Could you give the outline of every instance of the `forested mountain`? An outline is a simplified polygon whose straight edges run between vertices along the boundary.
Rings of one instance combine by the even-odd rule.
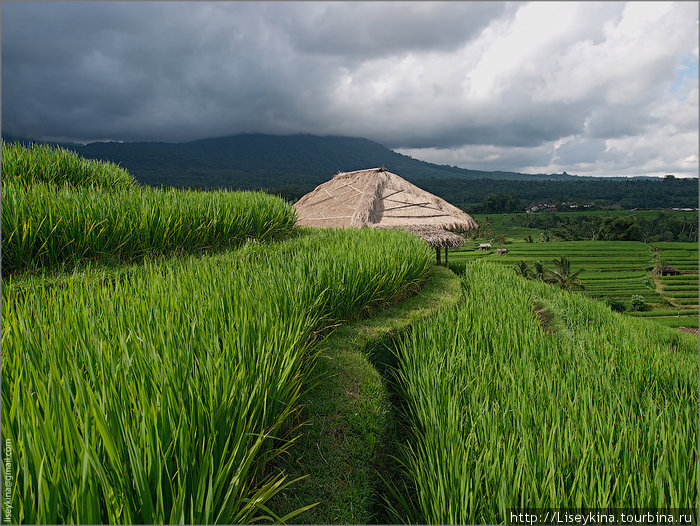
[[[88,158],[113,161],[124,167],[144,184],[205,189],[219,188],[264,189],[293,201],[339,172],[382,166],[431,192],[465,208],[473,208],[491,194],[514,194],[524,205],[530,202],[578,199],[621,205],[626,208],[641,207],[697,207],[697,179],[664,181],[650,178],[631,179],[617,178],[596,179],[562,174],[525,174],[513,172],[486,172],[430,163],[402,155],[368,139],[336,136],[244,134],[182,143],[143,142],[137,143],[95,142],[84,145],[61,144]],[[3,137],[9,141],[22,139]]]
[[[472,179],[477,178],[502,179],[565,179],[573,177],[559,174],[549,175],[532,175],[513,172],[487,172],[425,162],[398,153],[368,139],[336,136],[244,134],[182,143],[140,142],[136,143],[94,142],[86,145],[62,144],[86,157],[116,162],[126,168],[139,180],[148,184],[181,186],[263,188],[277,187],[287,184],[297,184],[303,187],[313,187],[340,172],[383,166],[407,179],[432,178]]]

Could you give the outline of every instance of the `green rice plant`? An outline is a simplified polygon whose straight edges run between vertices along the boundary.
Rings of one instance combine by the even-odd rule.
[[[682,274],[675,276],[664,276],[660,277],[661,281],[665,283],[685,282],[688,281],[692,282],[698,280],[698,274]]]
[[[1,166],[3,183],[9,182],[30,185],[40,183],[50,183],[60,185],[66,184],[78,187],[96,187],[113,190],[126,189],[137,186],[135,179],[125,170],[112,162],[91,160],[83,158],[73,151],[60,147],[38,144],[33,144],[26,146],[16,142],[8,143],[3,141],[1,149]]]
[[[697,295],[695,298],[689,299],[674,299],[674,302],[679,305],[698,305],[698,300]]]
[[[697,309],[690,309],[676,310],[667,309],[663,310],[646,311],[630,313],[632,316],[641,317],[648,317],[671,316],[677,316],[681,315],[685,316],[693,314],[697,315],[698,311]]]
[[[696,315],[694,316],[682,316],[664,317],[650,318],[654,323],[668,327],[674,328],[683,326],[693,328],[698,328],[698,316]]]
[[[609,507],[695,507],[698,497],[697,338],[647,321],[612,312],[606,306],[579,293],[568,293],[542,283],[520,279],[509,269],[479,261],[468,265],[463,278],[464,298],[461,305],[415,325],[411,334],[398,345],[397,377],[405,399],[409,436],[400,456],[408,487],[396,505],[399,522],[467,524],[507,522],[509,508],[536,507],[604,508]],[[547,313],[544,327],[532,310]]]
[[[178,252],[196,252],[234,246],[250,238],[265,240],[292,231],[296,218],[293,208],[281,199],[263,193],[225,191],[203,192],[170,189],[136,188],[109,192],[98,188],[84,188],[38,183],[28,186],[13,181],[3,182],[2,193],[3,269],[6,274],[31,269],[69,268],[83,261],[109,262],[138,260],[150,255]]]
[[[678,285],[668,286],[664,285],[663,290],[665,292],[685,292],[683,291],[689,292],[698,291],[698,283],[693,285]]]
[[[429,273],[433,254],[421,240],[402,232],[356,230],[307,232],[274,246],[251,241],[235,252],[151,262],[113,272],[91,269],[48,282],[39,279],[5,280],[2,290],[3,336],[2,441],[12,443],[14,466],[11,504],[13,523],[249,523],[258,519],[280,522],[292,517],[274,517],[264,503],[291,482],[282,474],[266,470],[267,461],[284,452],[295,433],[289,424],[314,362],[313,343],[320,329],[416,289]]]
[[[693,298],[697,299],[698,298],[698,294],[693,292],[677,292],[672,294],[668,294],[668,296],[675,298]]]

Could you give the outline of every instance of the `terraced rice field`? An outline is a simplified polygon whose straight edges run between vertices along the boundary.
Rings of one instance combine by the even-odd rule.
[[[12,262],[2,275],[2,352],[3,374],[1,443],[11,445],[13,462],[2,508],[12,523],[147,523],[250,523],[264,519],[279,523],[290,519],[271,515],[265,503],[290,482],[282,473],[270,473],[266,464],[286,450],[298,429],[291,425],[301,394],[311,381],[316,340],[334,324],[361,316],[371,309],[416,290],[428,278],[433,254],[421,240],[407,233],[373,230],[313,231],[296,228],[293,208],[276,197],[253,193],[165,191],[138,187],[111,164],[90,163],[53,149],[6,148],[3,144],[3,169],[16,176],[2,182],[3,263]]]
[[[473,245],[461,249],[449,257],[452,263],[465,262],[481,258],[512,267],[523,259],[531,266],[538,260],[548,267],[552,267],[552,259],[567,255],[571,261],[572,271],[581,268],[585,269],[580,276],[586,291],[590,296],[603,299],[610,297],[628,299],[635,294],[641,294],[649,302],[663,302],[662,295],[656,290],[650,272],[654,266],[654,255],[647,245],[640,242],[592,241],[569,241],[571,242],[541,243],[515,242],[507,245],[508,253],[504,255],[497,255],[495,250],[489,251],[480,251]]]
[[[399,459],[407,475],[409,496],[401,522],[424,524],[497,524],[508,522],[508,511],[516,503],[523,507],[695,507],[698,495],[697,416],[697,337],[666,329],[654,323],[616,313],[579,293],[568,293],[536,281],[522,279],[506,269],[480,261],[467,264],[463,278],[464,298],[462,303],[414,326],[412,333],[398,343],[398,374],[406,401],[407,420],[413,425]],[[533,313],[534,308],[547,313],[547,327]]]
[[[583,268],[580,278],[588,295],[602,300],[616,299],[628,304],[634,295],[642,295],[649,309],[642,312],[627,312],[632,315],[658,319],[663,325],[696,327],[698,323],[698,272],[697,246],[692,243],[656,243],[649,245],[640,242],[622,241],[577,241],[544,243],[540,242],[529,243],[518,241],[505,245],[509,253],[499,256],[495,250],[481,251],[477,249],[478,243],[473,243],[449,255],[451,263],[459,265],[477,259],[487,259],[513,268],[522,259],[531,266],[538,261],[551,268],[553,259],[562,256],[570,257],[572,270]],[[682,272],[681,276],[655,277],[652,272],[658,261],[672,265]]]
[[[657,320],[665,325],[675,327],[698,327],[698,248],[696,243],[665,242],[667,243],[653,243],[651,246],[658,258],[660,265],[671,265],[682,273],[676,276],[662,276],[657,278],[663,296],[673,307],[673,313],[663,313],[658,311],[652,311],[652,315],[656,312]]]

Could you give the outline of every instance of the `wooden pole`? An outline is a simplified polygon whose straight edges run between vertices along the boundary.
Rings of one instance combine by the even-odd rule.
[[[448,249],[449,248],[445,247],[445,267],[448,268],[449,268],[448,257]]]
[[[440,247],[436,247],[436,255],[437,265],[439,265],[441,264],[441,260]]]

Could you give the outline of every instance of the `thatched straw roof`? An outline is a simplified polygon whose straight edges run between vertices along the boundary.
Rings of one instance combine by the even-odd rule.
[[[383,168],[372,169],[341,173],[304,196],[294,206],[298,212],[298,225],[331,228],[356,227],[384,227],[388,228],[425,227],[447,230],[470,230],[479,227],[473,218],[461,210],[442,199],[423,190]]]
[[[431,227],[407,226],[405,227],[379,227],[382,228],[391,228],[403,230],[422,238],[427,244],[434,248],[455,248],[464,244],[465,240],[463,237],[451,232],[439,228]]]

